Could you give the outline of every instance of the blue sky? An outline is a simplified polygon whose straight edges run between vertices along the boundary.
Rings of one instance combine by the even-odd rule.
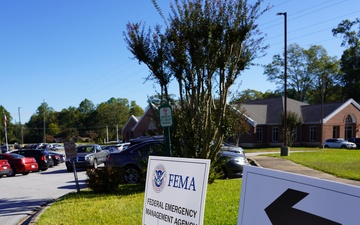
[[[151,26],[162,21],[150,0],[133,0],[129,1],[113,0],[98,1],[94,0],[1,0],[0,5],[0,71],[2,82],[0,103],[13,117],[13,122],[19,122],[19,106],[21,123],[27,122],[44,100],[53,110],[60,111],[71,106],[78,107],[81,101],[89,98],[95,105],[114,97],[134,101],[144,109],[147,105],[147,97],[155,94],[159,87],[151,81],[144,83],[144,78],[150,73],[147,68],[136,61],[126,47],[123,36],[127,22],[138,22],[142,21]],[[255,60],[254,63],[265,64],[270,63],[274,54],[283,53],[284,27],[284,17],[275,15],[279,12],[288,12],[288,45],[295,43],[306,49],[313,45],[323,45],[330,55],[340,58],[344,48],[340,47],[341,39],[332,36],[331,29],[337,26],[342,20],[360,17],[360,0],[319,0],[315,1],[305,0],[277,0],[269,3],[275,6],[259,20],[260,29],[267,34],[266,44],[270,45],[265,57]],[[233,90],[255,89],[259,91],[274,90],[275,86],[267,81],[262,68],[256,65],[243,72]],[[158,0],[166,16],[169,6],[169,0]],[[170,91],[178,96],[175,84],[170,87]]]

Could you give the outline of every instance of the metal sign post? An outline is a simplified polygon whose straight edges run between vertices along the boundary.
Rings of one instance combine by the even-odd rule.
[[[164,131],[165,141],[165,149],[168,156],[172,156],[171,149],[170,132],[170,128],[173,124],[172,109],[171,107],[167,102],[159,107],[159,112],[160,124],[162,128],[163,126],[165,133]]]
[[[76,157],[77,155],[75,142],[72,140],[64,142],[64,146],[66,157],[67,158],[69,158],[71,160],[73,169],[75,182],[76,182],[77,192],[80,192],[80,190],[77,173],[75,163]]]

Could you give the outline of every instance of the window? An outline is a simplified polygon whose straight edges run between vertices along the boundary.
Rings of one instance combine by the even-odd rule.
[[[263,128],[262,127],[258,127],[257,129],[256,127],[257,138],[257,142],[262,142],[263,140]]]
[[[346,117],[345,123],[353,123],[352,117],[349,115]]]
[[[294,129],[292,135],[292,141],[295,142],[297,141],[297,129]]]
[[[353,136],[353,126],[351,125],[346,125],[345,128],[345,139],[352,138]]]
[[[339,136],[340,126],[333,126],[333,138],[339,138]]]
[[[273,127],[272,130],[272,140],[273,142],[277,142],[278,140],[278,128],[277,127]]]
[[[311,126],[310,129],[310,141],[315,141],[316,139],[316,127],[315,126]]]

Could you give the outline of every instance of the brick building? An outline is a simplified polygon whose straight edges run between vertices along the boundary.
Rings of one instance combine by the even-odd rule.
[[[360,124],[360,105],[352,99],[343,102],[335,103],[329,103],[322,105],[311,105],[287,98],[287,107],[288,111],[294,112],[302,119],[303,124],[296,129],[293,139],[293,146],[320,146],[326,138],[343,138],[345,139],[360,136],[359,128]],[[284,97],[250,101],[240,106],[241,110],[244,110],[243,114],[247,119],[249,127],[249,132],[240,138],[240,145],[244,147],[277,146],[281,146],[283,142],[281,131],[280,115],[284,112]]]
[[[139,137],[142,136],[150,136],[157,135],[159,128],[159,126],[157,120],[157,107],[153,105],[152,106],[147,108],[144,113],[140,118],[132,115],[128,120],[122,130],[123,140],[123,142],[126,142],[133,138]]]

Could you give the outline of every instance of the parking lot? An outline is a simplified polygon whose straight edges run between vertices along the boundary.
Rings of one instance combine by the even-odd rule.
[[[25,175],[18,174],[14,177],[4,177],[0,179],[0,191],[1,195],[0,208],[0,224],[15,225],[24,220],[41,207],[66,194],[77,190],[74,177],[74,173],[67,173],[65,164],[61,163],[60,165],[52,167],[45,171],[32,173]],[[80,188],[84,188],[86,177],[85,171],[81,171],[77,172]]]

